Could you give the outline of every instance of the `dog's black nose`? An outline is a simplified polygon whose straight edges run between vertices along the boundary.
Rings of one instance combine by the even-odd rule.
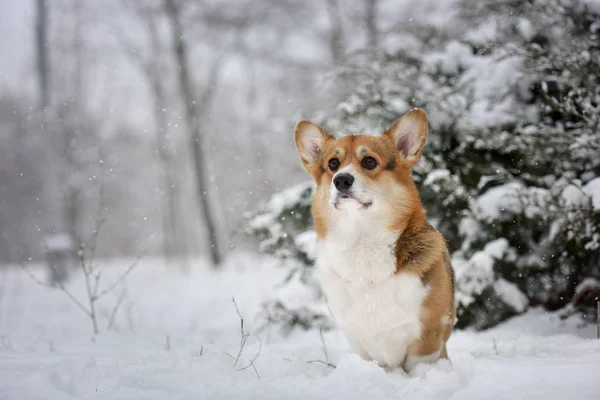
[[[351,174],[347,173],[343,173],[338,175],[333,179],[333,182],[337,190],[341,192],[344,191],[348,191],[351,187],[354,181],[354,177]]]

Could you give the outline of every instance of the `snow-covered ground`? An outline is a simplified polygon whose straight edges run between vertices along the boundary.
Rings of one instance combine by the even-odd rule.
[[[318,331],[296,332],[284,338],[275,331],[259,333],[261,344],[255,336],[249,336],[238,363],[234,365],[240,346],[240,321],[232,301],[233,296],[245,322],[244,331],[254,333],[253,319],[263,299],[271,294],[286,272],[277,268],[274,261],[249,254],[237,254],[230,257],[225,269],[213,273],[199,262],[188,275],[155,260],[143,262],[127,279],[127,294],[112,330],[107,332],[106,325],[119,292],[104,298],[99,309],[102,334],[94,338],[89,320],[63,293],[38,286],[20,268],[0,269],[0,399],[169,399],[449,399],[600,399],[600,340],[595,339],[595,327],[584,324],[574,317],[566,321],[536,308],[496,328],[482,333],[456,331],[448,344],[451,362],[443,361],[433,366],[419,367],[411,377],[401,372],[384,372],[381,368],[354,355],[339,332],[329,332],[324,335],[326,355]],[[108,275],[117,276],[128,263],[124,261],[105,266]],[[78,277],[68,286],[84,300],[84,282]],[[43,269],[32,269],[38,276],[43,277]],[[327,360],[338,368],[326,365]]]

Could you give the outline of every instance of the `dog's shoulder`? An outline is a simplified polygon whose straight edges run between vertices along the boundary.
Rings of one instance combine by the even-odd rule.
[[[430,225],[426,224],[425,226],[419,227],[410,227],[399,237],[395,247],[395,252],[397,263],[397,273],[405,271],[415,272],[421,275],[432,268],[438,265],[445,266],[449,258],[448,248],[444,236]]]

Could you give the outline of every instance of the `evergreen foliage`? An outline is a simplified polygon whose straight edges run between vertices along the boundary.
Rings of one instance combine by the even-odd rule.
[[[379,133],[412,107],[424,107],[430,118],[430,137],[421,162],[413,171],[431,223],[447,237],[455,270],[459,327],[486,328],[538,304],[551,310],[567,307],[591,314],[594,297],[579,305],[578,285],[600,280],[600,71],[600,14],[583,1],[573,0],[485,1],[463,0],[460,11],[461,28],[440,30],[431,26],[412,26],[406,33],[408,46],[366,60],[357,60],[337,76],[339,86],[358,81],[358,86],[340,102],[335,111],[316,121],[333,133],[358,132]],[[285,259],[296,261],[293,268],[309,286],[314,284],[306,276],[314,259],[314,236],[310,214],[311,185],[305,184],[277,195],[249,218],[249,232],[261,240],[261,249]]]

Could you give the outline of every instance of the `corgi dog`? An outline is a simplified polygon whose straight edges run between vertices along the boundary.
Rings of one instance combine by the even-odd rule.
[[[312,210],[318,241],[317,248],[316,275],[335,323],[341,329],[352,349],[364,359],[375,361],[382,367],[412,370],[418,363],[431,363],[447,357],[446,344],[456,321],[454,298],[454,277],[446,241],[442,235],[428,224],[426,214],[410,171],[419,160],[428,136],[428,120],[424,110],[414,108],[379,136],[360,134],[344,136],[338,139],[311,121],[300,121],[295,128],[295,143],[304,167],[316,183]]]

